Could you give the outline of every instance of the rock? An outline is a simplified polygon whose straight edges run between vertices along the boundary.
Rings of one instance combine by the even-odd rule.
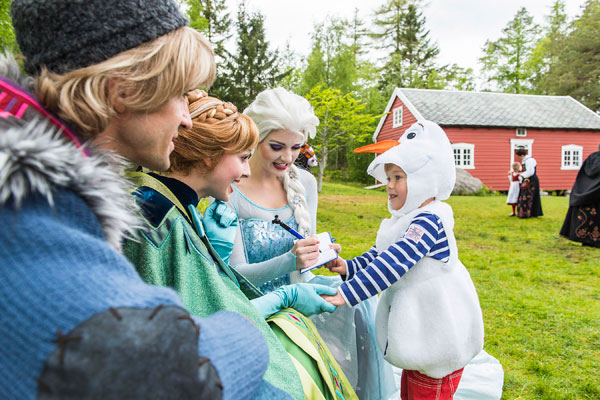
[[[477,178],[475,178],[465,170],[461,168],[456,168],[456,183],[452,193],[454,195],[468,195],[473,194],[483,188],[481,180]]]

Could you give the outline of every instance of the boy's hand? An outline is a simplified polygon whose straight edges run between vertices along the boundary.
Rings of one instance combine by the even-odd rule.
[[[332,296],[330,295],[321,295],[322,298],[333,305],[337,306],[341,306],[345,304],[346,304],[343,298],[339,292],[337,294]]]
[[[336,243],[333,243],[329,244],[329,247],[335,250],[337,254],[340,254],[341,252],[341,245],[340,245]]]
[[[324,267],[328,269],[332,272],[337,273],[341,275],[347,275],[346,263],[344,259],[340,257],[336,258],[336,259],[324,264]]]

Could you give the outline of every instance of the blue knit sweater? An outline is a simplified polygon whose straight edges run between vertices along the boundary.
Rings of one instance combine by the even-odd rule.
[[[111,307],[155,307],[159,305],[181,305],[176,293],[169,289],[146,285],[124,257],[110,248],[104,240],[98,221],[83,201],[71,192],[62,190],[54,197],[55,205],[54,210],[42,199],[27,201],[17,213],[7,207],[0,208],[0,225],[2,229],[0,244],[0,346],[0,397],[20,399],[34,398],[37,390],[36,379],[41,374],[45,360],[54,349],[57,329],[65,333],[95,314]],[[227,391],[228,398],[246,397],[260,381],[267,364],[267,349],[261,335],[248,320],[233,313],[221,312],[208,318],[196,320],[202,333],[199,342],[201,355],[211,358],[217,369]]]

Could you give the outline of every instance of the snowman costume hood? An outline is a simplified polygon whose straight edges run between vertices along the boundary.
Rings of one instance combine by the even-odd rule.
[[[386,182],[386,177],[384,169],[384,164],[394,164],[403,169],[407,176],[407,200],[401,209],[395,210],[389,208],[392,215],[400,216],[416,209],[426,200],[433,197],[437,200],[445,200],[449,198],[454,187],[456,179],[456,173],[451,145],[444,131],[436,124],[430,121],[424,121],[413,124],[400,138],[399,143],[379,156],[369,165],[367,172],[381,182]]]
[[[376,240],[376,250],[379,255],[393,244],[403,239],[411,223],[419,214],[428,213],[436,215],[441,220],[448,243],[449,255],[446,262],[427,256],[422,258],[395,283],[382,293],[378,307],[376,319],[376,332],[378,344],[384,353],[384,358],[393,365],[408,370],[416,370],[433,378],[442,378],[463,367],[483,349],[483,321],[477,293],[468,272],[458,257],[458,251],[453,233],[454,220],[451,207],[441,201],[449,198],[455,183],[456,176],[452,148],[444,131],[435,122],[421,121],[410,127],[401,137],[398,144],[390,143],[393,147],[377,157],[368,168],[368,173],[382,182],[386,181],[384,164],[394,164],[403,169],[407,176],[407,200],[401,209],[393,210],[387,202],[392,216],[382,221]],[[436,199],[422,207],[418,207],[429,198]]]

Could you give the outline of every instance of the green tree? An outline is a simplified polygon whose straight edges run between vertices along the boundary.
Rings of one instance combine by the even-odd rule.
[[[322,187],[322,181],[324,172],[327,167],[329,155],[334,148],[350,141],[363,140],[372,134],[372,125],[379,119],[378,115],[367,114],[363,112],[366,104],[358,102],[352,93],[343,94],[339,89],[328,88],[317,86],[308,93],[306,97],[313,107],[316,114],[320,121],[316,137],[311,142],[319,161],[318,172],[318,192]]]
[[[582,15],[573,21],[571,30],[562,42],[561,49],[555,62],[550,65],[549,70],[544,79],[545,84],[549,94],[560,95],[569,95],[575,98],[596,112],[600,112],[600,0],[587,0],[584,6]]]
[[[230,30],[231,26],[231,20],[225,4],[225,0],[182,0],[186,8],[191,27],[203,33],[212,45],[215,53],[217,72],[215,81],[212,86],[212,93],[217,94],[227,93],[228,89],[228,81],[225,69],[227,62],[231,57],[224,44],[231,38],[232,34]]]
[[[472,68],[463,68],[456,64],[452,64],[440,67],[430,75],[430,80],[434,80],[427,88],[432,88],[437,85],[441,89],[445,89],[467,91],[471,91],[475,90],[475,82],[473,70]]]
[[[303,66],[303,60],[294,51],[291,46],[289,41],[287,41],[284,48],[281,53],[280,58],[280,66],[282,71],[286,71],[287,73],[278,84],[283,87],[295,93],[300,93],[300,86],[302,82]]]
[[[397,87],[428,87],[429,83],[437,81],[435,59],[439,53],[439,49],[436,44],[431,42],[429,35],[429,31],[425,29],[426,20],[420,9],[421,0],[391,0],[376,10],[374,23],[377,31],[370,34],[371,38],[377,43],[379,48],[387,51],[389,55],[385,59],[379,84],[379,88],[389,94]]]
[[[523,6],[502,31],[504,36],[495,41],[487,40],[484,46],[484,56],[480,58],[480,62],[483,66],[482,71],[487,74],[487,82],[495,82],[501,91],[512,93],[526,93],[532,91],[530,82],[531,72],[526,66],[534,48],[539,30],[538,26],[533,22],[533,18]]]
[[[350,22],[341,19],[329,18],[322,23],[316,24],[312,36],[313,47],[311,52],[307,58],[306,67],[302,74],[302,79],[298,89],[298,94],[305,95],[318,86],[324,88],[337,89],[343,94],[354,92],[357,88],[357,67],[360,67],[360,57],[362,53],[361,44],[361,21],[356,17]],[[334,169],[343,169],[347,164],[347,150],[349,142],[344,142],[329,151],[328,158]]]
[[[553,84],[547,80],[547,74],[551,64],[556,62],[564,44],[568,26],[564,0],[555,0],[551,6],[549,15],[545,17],[546,23],[543,27],[543,36],[537,43],[532,52],[531,56],[527,62],[526,67],[531,71],[530,78],[534,93],[543,94],[547,94],[549,88]]]
[[[242,2],[238,10],[236,25],[237,29],[236,51],[225,61],[221,81],[210,91],[221,98],[228,99],[242,110],[253,101],[257,94],[266,89],[276,86],[290,71],[281,72],[279,52],[269,50],[269,44],[265,37],[264,24],[264,16],[258,12],[248,12]]]
[[[356,69],[360,69],[361,59],[367,52],[368,47],[366,40],[368,37],[368,32],[365,26],[364,21],[359,18],[358,13],[358,9],[355,9],[353,17],[350,21],[348,25],[350,44],[352,50],[353,56],[354,65]]]
[[[216,55],[222,57],[226,52],[224,45],[226,41],[230,39],[232,35],[230,31],[231,25],[231,20],[225,4],[225,0],[185,0],[187,7],[187,14],[190,21],[190,26],[195,29],[203,33],[209,41],[214,47]]]
[[[375,41],[376,47],[387,51],[392,54],[396,53],[400,53],[403,47],[402,40],[402,30],[404,14],[409,0],[390,0],[378,8],[375,12],[374,24],[377,31],[371,32],[369,36]]]
[[[307,93],[313,88],[317,86],[340,89],[344,94],[353,90],[356,77],[356,56],[359,51],[356,43],[349,44],[349,25],[347,21],[339,19],[329,19],[325,22],[315,25],[315,30],[312,35],[313,46],[311,52],[307,58],[307,63],[299,90],[301,94]]]
[[[4,49],[11,51],[17,51],[18,49],[11,21],[10,14],[10,8],[11,0],[3,0],[0,4],[0,52]]]

